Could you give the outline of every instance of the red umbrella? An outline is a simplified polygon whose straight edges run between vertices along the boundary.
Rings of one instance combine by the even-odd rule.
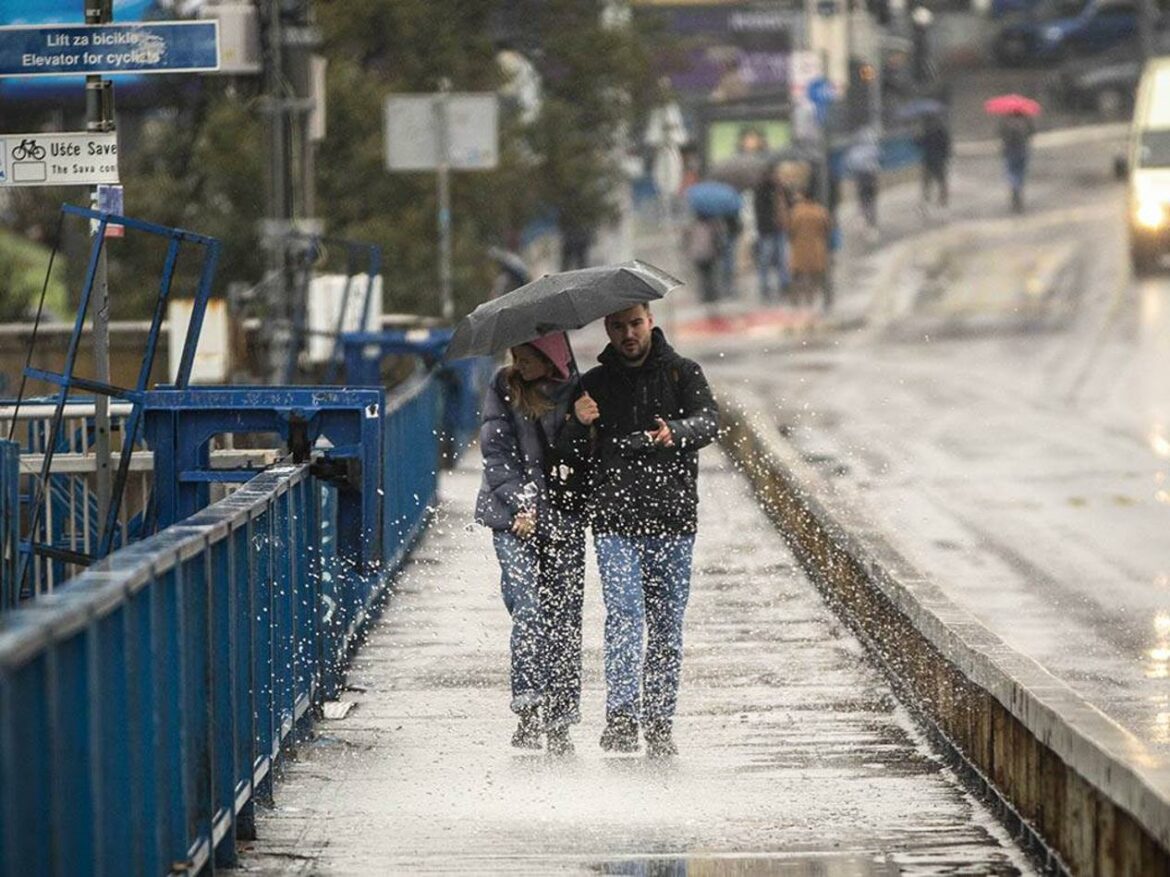
[[[987,113],[994,115],[1002,115],[1021,114],[1033,117],[1039,115],[1041,111],[1040,103],[1026,97],[1016,94],[1007,94],[988,99],[984,104],[984,108]]]

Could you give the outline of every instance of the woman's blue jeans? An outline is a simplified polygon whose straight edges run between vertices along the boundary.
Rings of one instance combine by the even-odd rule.
[[[689,594],[694,535],[669,535],[634,537],[603,534],[594,537],[606,611],[605,630],[605,671],[607,687],[606,715],[627,714],[649,720],[670,720],[675,712],[681,667],[683,618]],[[646,632],[646,649],[643,657],[643,628]]]
[[[544,726],[554,728],[578,722],[581,681],[581,620],[584,584],[584,524],[578,521],[563,522],[555,538],[544,536],[521,539],[507,531],[493,531],[493,543],[501,571],[501,592],[513,624],[510,637],[512,710],[544,704]]]

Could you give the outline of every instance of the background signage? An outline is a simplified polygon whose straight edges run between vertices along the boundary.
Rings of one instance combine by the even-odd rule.
[[[218,21],[184,21],[173,22],[96,25],[0,26],[0,76],[54,76],[74,74],[173,73],[217,70],[219,66],[218,49]]]
[[[116,132],[100,133],[77,132],[64,133],[0,134],[0,187],[23,186],[91,185],[119,182]]]

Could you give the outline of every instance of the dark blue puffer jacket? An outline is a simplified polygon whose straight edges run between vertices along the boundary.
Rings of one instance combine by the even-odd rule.
[[[508,368],[498,370],[485,395],[479,439],[483,462],[483,473],[475,510],[475,521],[494,530],[509,530],[516,514],[524,508],[535,508],[538,514],[538,527],[543,530],[557,525],[552,519],[556,514],[550,505],[543,464],[545,444],[554,449],[561,427],[571,415],[571,404],[578,392],[576,375],[569,381],[553,382],[548,385],[553,407],[537,421],[524,416],[512,406],[507,381]],[[547,441],[543,444],[538,429],[543,430]]]

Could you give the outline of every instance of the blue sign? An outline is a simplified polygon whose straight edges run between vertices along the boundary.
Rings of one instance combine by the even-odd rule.
[[[0,76],[57,76],[65,74],[172,73],[217,70],[219,66],[218,47],[218,21],[183,21],[172,22],[96,25],[0,26]]]

